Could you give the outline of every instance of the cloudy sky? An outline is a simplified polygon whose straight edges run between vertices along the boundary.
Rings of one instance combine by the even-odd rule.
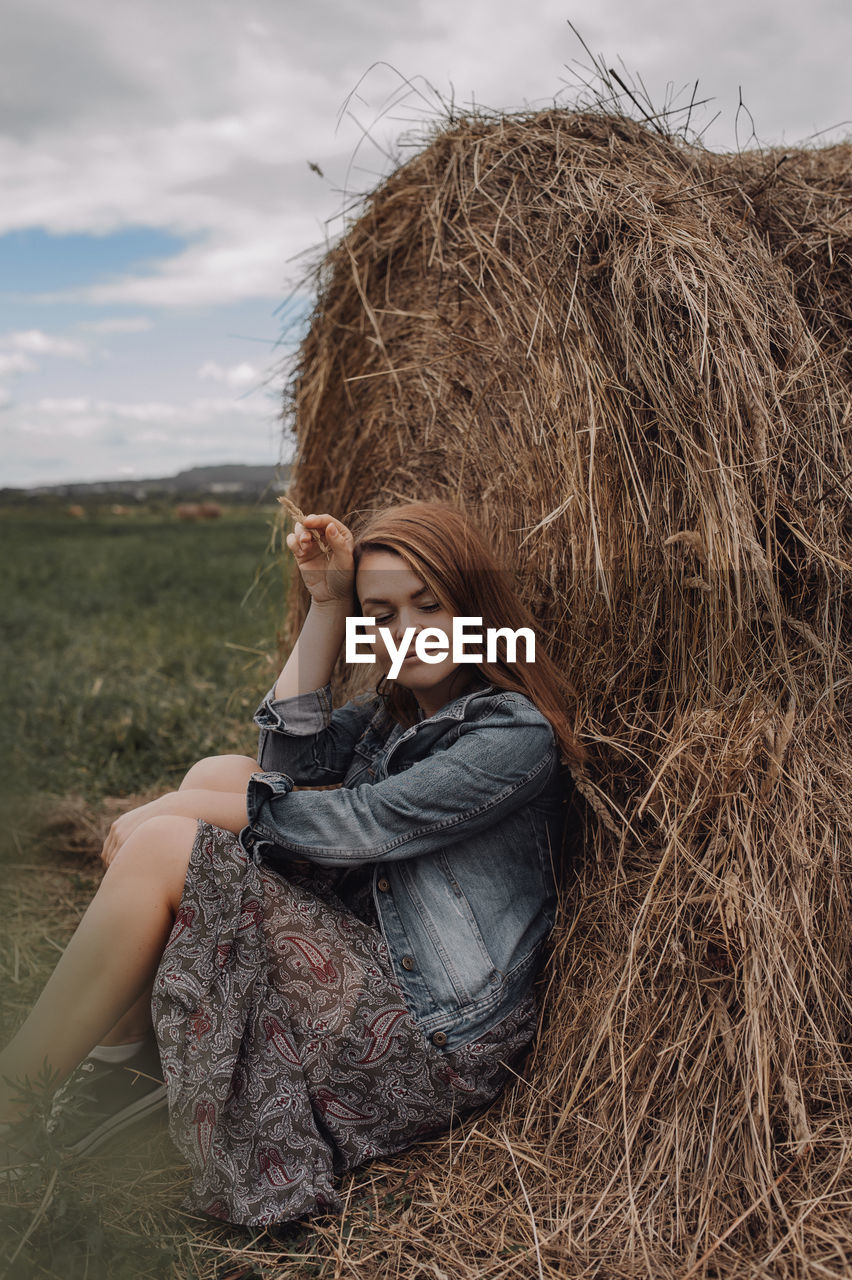
[[[573,102],[589,61],[569,22],[595,54],[641,78],[655,104],[686,99],[698,79],[700,96],[713,99],[697,120],[713,148],[831,141],[852,135],[848,57],[852,42],[852,4],[840,0],[560,0],[113,0],[4,0],[0,65],[0,440],[0,486],[175,473],[185,466],[228,461],[273,463],[280,458],[280,361],[296,339],[310,300],[293,293],[306,262],[341,231],[341,210],[354,195],[374,185],[448,101],[511,109]]]

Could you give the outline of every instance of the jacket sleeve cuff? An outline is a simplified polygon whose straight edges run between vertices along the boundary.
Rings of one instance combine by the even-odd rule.
[[[262,806],[268,801],[288,794],[295,785],[293,779],[286,774],[269,772],[257,772],[251,775],[247,789],[247,812],[249,827],[255,827]],[[266,827],[267,835],[270,829]]]
[[[274,844],[274,831],[266,824],[258,824],[258,817],[263,806],[267,801],[283,796],[293,790],[295,784],[292,778],[285,774],[277,773],[258,772],[251,775],[247,790],[247,811],[248,823],[239,834],[239,841],[245,851],[257,861],[262,857],[265,848]]]
[[[331,720],[332,704],[330,681],[320,689],[307,693],[302,693],[283,699],[274,699],[274,686],[264,699],[254,716],[255,723],[261,728],[295,736],[306,736],[315,734],[327,727]]]

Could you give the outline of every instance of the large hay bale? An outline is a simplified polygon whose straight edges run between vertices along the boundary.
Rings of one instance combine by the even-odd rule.
[[[554,112],[513,117],[470,117],[445,129],[375,192],[317,272],[317,303],[292,386],[298,451],[292,496],[303,508],[347,515],[386,499],[459,499],[489,528],[581,696],[576,716],[606,820],[585,806],[585,849],[567,883],[550,966],[544,1027],[525,1085],[469,1133],[462,1153],[438,1143],[431,1193],[416,1197],[403,1224],[362,1224],[347,1246],[359,1275],[420,1274],[424,1238],[440,1275],[845,1276],[852,1265],[852,1001],[850,997],[852,818],[850,603],[852,470],[849,144],[820,151],[719,156],[614,114]],[[303,600],[289,619],[291,639],[303,619]]]

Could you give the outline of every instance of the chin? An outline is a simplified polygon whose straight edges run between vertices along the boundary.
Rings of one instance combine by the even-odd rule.
[[[451,667],[447,670],[419,662],[409,664],[409,669],[403,667],[396,679],[395,683],[413,691],[421,691],[425,692],[446,682],[451,676],[455,668]]]
[[[458,668],[451,666],[449,671],[439,669],[436,674],[435,668],[423,663],[410,664],[414,669],[410,671],[402,670],[394,681],[388,681],[392,687],[407,690],[416,700],[424,715],[431,715],[436,708],[465,691],[468,680],[460,680],[458,688],[452,679]]]
[[[430,687],[437,682],[430,679],[428,675],[419,670],[411,671],[402,670],[392,683],[406,688],[419,689],[424,689]]]

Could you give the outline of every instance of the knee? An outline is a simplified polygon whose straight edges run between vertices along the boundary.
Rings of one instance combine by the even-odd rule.
[[[138,893],[141,901],[153,897],[164,904],[174,916],[180,903],[198,828],[197,819],[180,816],[163,815],[149,818],[132,834],[118,852],[106,872],[103,883],[122,891],[121,886],[131,885],[134,894]]]
[[[105,875],[114,878],[137,875],[157,877],[166,868],[183,865],[185,873],[198,829],[198,821],[193,818],[171,815],[162,815],[149,818],[131,834],[116,854]]]
[[[188,771],[180,785],[180,789],[191,789],[214,790],[239,792],[247,787],[251,773],[258,769],[257,761],[249,757],[231,754],[207,757],[194,764]]]
[[[189,768],[180,785],[180,789],[191,788],[207,789],[211,787],[211,780],[220,770],[220,762],[222,757],[215,756],[201,759]]]

